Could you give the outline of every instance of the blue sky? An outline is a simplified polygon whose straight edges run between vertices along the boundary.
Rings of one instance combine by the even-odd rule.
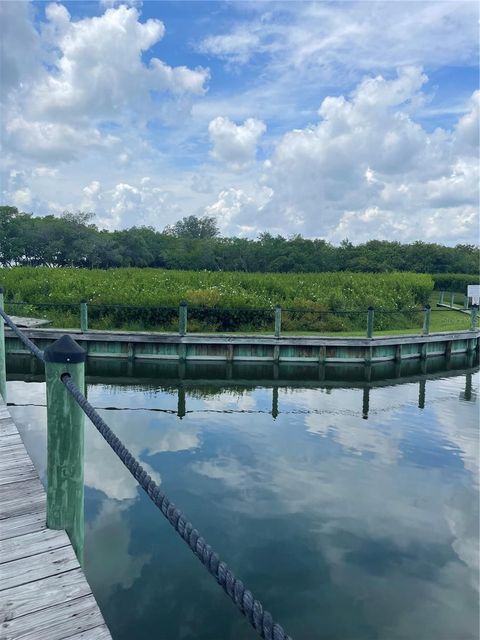
[[[356,243],[371,238],[435,241],[450,244],[478,241],[478,5],[474,2],[126,2],[1,2],[2,38],[5,45],[2,63],[3,151],[1,167],[3,201],[38,214],[87,209],[96,213],[98,226],[113,229],[145,224],[161,229],[184,215],[213,215],[225,235],[257,236],[260,231],[325,238],[336,243],[346,237]]]

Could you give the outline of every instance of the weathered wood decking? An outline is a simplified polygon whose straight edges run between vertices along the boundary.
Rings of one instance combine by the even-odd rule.
[[[0,640],[81,640],[111,640],[111,636],[77,559],[66,532],[46,529],[46,494],[17,429],[5,405],[0,399]]]
[[[10,316],[11,320],[15,323],[17,327],[22,328],[35,328],[48,326],[51,322],[50,320],[27,317]]]

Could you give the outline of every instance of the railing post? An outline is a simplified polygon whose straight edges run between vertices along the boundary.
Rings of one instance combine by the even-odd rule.
[[[2,316],[0,316],[0,394],[6,404],[7,400],[6,377],[6,347],[5,342],[4,321]],[[3,288],[0,287],[0,309],[4,310],[4,299]]]
[[[87,332],[88,330],[88,309],[87,300],[81,300],[80,303],[80,327],[82,332]]]
[[[282,310],[280,305],[276,305],[275,310],[275,337],[280,337],[281,329],[281,318]]]
[[[53,529],[66,529],[81,565],[83,561],[84,521],[84,412],[65,387],[61,379],[62,374],[67,373],[83,393],[85,385],[84,375],[86,352],[69,336],[65,335],[46,348],[44,352],[47,405],[47,527]]]
[[[367,324],[367,338],[371,338],[373,337],[374,315],[374,308],[371,306],[368,307]]]
[[[451,293],[451,298],[450,307],[453,308],[455,299],[455,293],[453,290]]]
[[[187,303],[184,301],[182,301],[179,306],[179,332],[180,336],[186,335],[187,331]]]
[[[468,295],[465,294],[464,297],[464,310],[467,310],[468,308],[469,299]]]
[[[471,317],[470,330],[475,332],[476,328],[478,311],[478,305],[474,304],[471,308]]]
[[[423,332],[423,335],[427,336],[429,334],[430,320],[431,308],[429,304],[426,304],[424,308]]]
[[[440,294],[439,304],[444,304],[444,296],[445,292],[446,291],[442,290],[441,289]]]

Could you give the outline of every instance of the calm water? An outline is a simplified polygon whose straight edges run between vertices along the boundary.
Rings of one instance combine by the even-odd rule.
[[[351,381],[342,387],[332,370],[318,382],[318,370],[286,384],[282,370],[275,372],[276,383],[269,383],[265,371],[249,372],[250,381],[234,382],[242,373],[211,368],[189,368],[190,379],[179,384],[177,370],[148,366],[135,369],[136,383],[126,377],[126,363],[118,364],[118,376],[105,381],[110,364],[100,363],[89,378],[88,397],[153,477],[296,640],[478,640],[478,473],[479,451],[478,404],[479,372],[461,370],[427,375],[427,379],[397,379],[383,384]],[[243,640],[257,636],[137,486],[89,422],[86,426],[86,573],[115,640]],[[11,406],[11,410],[43,479],[45,474],[46,442],[46,408],[39,406]],[[20,366],[8,385],[9,402],[44,405],[44,383],[35,375],[22,375]]]

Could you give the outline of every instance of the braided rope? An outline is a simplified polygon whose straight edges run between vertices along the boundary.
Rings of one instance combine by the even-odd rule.
[[[227,594],[261,637],[267,640],[292,640],[278,623],[274,622],[271,615],[244,585],[212,549],[205,540],[181,512],[160,489],[140,464],[128,450],[91,405],[75,384],[68,373],[64,373],[61,377],[62,382],[108,444],[169,522]]]
[[[28,337],[24,335],[7,314],[0,307],[0,314],[3,318],[5,322],[9,327],[15,334],[32,353],[35,357],[36,356],[39,360],[44,361],[44,357],[43,353]]]

